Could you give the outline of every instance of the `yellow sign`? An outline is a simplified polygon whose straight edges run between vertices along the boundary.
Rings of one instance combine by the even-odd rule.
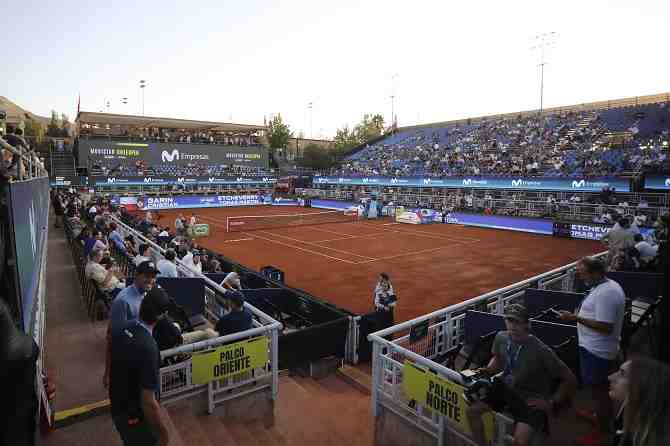
[[[256,368],[265,366],[268,360],[268,338],[264,336],[241,341],[219,347],[212,351],[197,353],[192,354],[192,380],[194,384],[206,384],[214,380],[226,378],[230,376],[244,373]]]
[[[466,412],[469,404],[464,397],[464,387],[460,385],[418,367],[409,361],[405,361],[403,369],[403,389],[407,398],[415,400],[419,404],[446,417],[449,422],[459,430],[468,435],[472,435]],[[483,416],[486,437],[490,440],[493,436],[493,416],[491,412]]]

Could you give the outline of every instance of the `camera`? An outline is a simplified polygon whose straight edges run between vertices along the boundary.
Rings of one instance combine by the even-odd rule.
[[[504,384],[501,378],[497,376],[489,377],[481,373],[468,377],[464,375],[464,384],[465,388],[463,396],[466,401],[470,404],[481,402],[491,405],[504,398]]]
[[[7,115],[6,111],[2,110],[0,110],[0,121],[3,121],[7,119]]]

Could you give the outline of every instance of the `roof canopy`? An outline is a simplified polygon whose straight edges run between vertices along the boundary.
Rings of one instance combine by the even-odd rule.
[[[266,126],[260,125],[239,124],[190,120],[169,118],[142,116],[126,115],[103,113],[89,112],[81,111],[77,117],[77,123],[82,124],[91,124],[114,125],[147,128],[152,127],[178,129],[188,129],[224,131],[245,131],[264,130]]]

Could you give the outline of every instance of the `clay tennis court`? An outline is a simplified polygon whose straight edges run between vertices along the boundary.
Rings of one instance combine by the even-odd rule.
[[[161,223],[173,227],[175,218],[181,213],[188,217],[194,211],[200,222],[209,224],[211,236],[198,239],[201,245],[255,270],[267,265],[272,265],[284,271],[287,285],[306,291],[320,299],[359,314],[372,311],[372,291],[380,271],[389,273],[399,301],[396,310],[396,321],[406,320],[516,282],[574,261],[582,256],[604,251],[600,242],[557,238],[527,233],[445,224],[414,225],[394,223],[390,218],[290,227],[279,216],[271,229],[227,232],[227,218],[238,216],[265,216],[324,212],[324,209],[304,208],[289,206],[247,207],[160,211]]]

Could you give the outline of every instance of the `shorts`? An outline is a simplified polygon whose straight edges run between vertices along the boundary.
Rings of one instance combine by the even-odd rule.
[[[540,409],[529,407],[525,400],[516,392],[503,382],[499,380],[494,380],[493,388],[491,392],[491,397],[485,401],[495,412],[506,412],[510,414],[515,423],[523,423],[531,426],[533,430],[549,434],[549,421],[547,413]]]
[[[125,414],[121,414],[119,415],[113,415],[114,424],[123,442],[124,446],[153,446],[158,444],[158,440],[159,438],[157,434],[145,419],[132,418]]]
[[[609,375],[616,369],[616,361],[602,358],[590,352],[582,346],[579,347],[580,365],[582,384],[589,386],[595,386],[607,384]]]

